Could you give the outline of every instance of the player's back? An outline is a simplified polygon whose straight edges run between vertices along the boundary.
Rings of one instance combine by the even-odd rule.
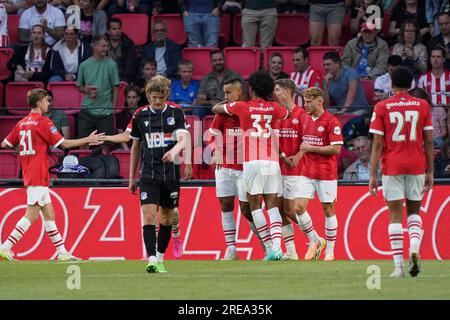
[[[384,144],[384,148],[382,160],[382,171],[384,175],[415,174],[424,174],[426,167],[425,154],[423,148],[423,130],[433,130],[431,120],[430,107],[428,103],[424,100],[413,97],[406,93],[398,93],[392,97],[376,104],[372,117],[370,129],[371,133],[383,135]]]
[[[57,147],[64,140],[50,119],[37,113],[31,113],[18,122],[6,139],[12,146],[19,145],[19,153],[24,181],[24,186],[49,186],[48,158],[48,150],[50,146]]]

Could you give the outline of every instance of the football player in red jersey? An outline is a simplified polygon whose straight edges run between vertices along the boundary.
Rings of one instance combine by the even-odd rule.
[[[62,238],[55,223],[55,213],[51,201],[49,190],[50,177],[48,167],[48,147],[55,147],[72,148],[87,144],[100,144],[99,135],[95,131],[85,138],[74,140],[67,140],[63,138],[51,120],[41,115],[48,111],[48,92],[42,89],[32,89],[27,94],[27,102],[31,109],[30,113],[16,124],[14,128],[2,143],[2,148],[14,148],[18,146],[24,183],[27,191],[27,208],[25,216],[21,218],[7,239],[0,247],[0,259],[13,260],[11,249],[24,235],[32,224],[39,218],[39,212],[43,211],[44,219],[43,224],[57,251],[59,261],[75,261],[80,260],[67,251]]]
[[[268,101],[273,92],[274,86],[274,81],[269,75],[262,71],[258,71],[249,76],[249,94],[252,100],[245,102],[238,102],[223,104],[218,104],[213,107],[213,113],[226,113],[230,115],[235,115],[239,118],[240,126],[243,131],[244,145],[243,176],[248,200],[254,223],[266,247],[267,252],[265,260],[278,260],[282,258],[281,243],[281,233],[282,219],[277,206],[277,195],[281,190],[281,174],[278,160],[279,156],[276,139],[272,134],[272,124],[277,120],[287,118],[289,114],[288,110],[274,102]],[[262,198],[264,198],[270,222],[270,232],[261,205]]]
[[[389,235],[394,261],[395,269],[391,276],[398,278],[404,276],[402,213],[404,200],[406,197],[406,208],[409,237],[410,241],[409,256],[409,274],[414,277],[420,273],[419,251],[423,233],[420,212],[420,208],[424,192],[431,190],[433,184],[434,160],[433,138],[432,133],[433,128],[430,110],[430,106],[427,101],[413,97],[408,92],[413,76],[409,69],[400,67],[392,72],[392,84],[394,96],[376,104],[371,120],[370,131],[373,135],[373,143],[370,166],[371,172],[369,187],[371,194],[376,195],[378,187],[376,169],[381,156],[382,162],[382,176],[383,194],[386,200],[390,213]]]
[[[313,87],[305,90],[304,94],[306,114],[303,115],[300,120],[302,124],[302,144],[300,149],[303,153],[300,164],[299,213],[304,214],[309,201],[314,198],[314,193],[317,192],[320,201],[325,215],[325,227],[326,243],[324,239],[319,237],[317,242],[310,248],[312,256],[311,259],[316,259],[320,258],[321,253],[326,244],[326,251],[324,261],[334,261],[334,247],[337,233],[338,223],[335,213],[334,203],[337,197],[337,166],[336,155],[340,153],[341,146],[343,143],[340,124],[336,117],[324,109],[323,102],[323,93],[321,89]]]

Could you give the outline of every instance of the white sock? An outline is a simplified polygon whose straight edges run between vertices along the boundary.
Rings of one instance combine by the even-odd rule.
[[[261,238],[260,234],[259,234],[253,221],[248,221],[249,224],[251,229],[258,239],[260,243],[262,246],[263,248],[264,246],[264,244]]]
[[[49,221],[44,221],[44,223],[45,229],[47,233],[52,241],[54,245],[57,250],[58,254],[66,254],[68,253],[65,247],[64,243],[56,225],[55,221],[47,220]]]
[[[233,211],[229,212],[222,212],[222,225],[225,238],[229,253],[230,252],[235,252],[236,250],[236,227],[235,222],[234,215]]]
[[[151,262],[158,262],[157,258],[155,257],[157,256],[153,256],[153,255],[149,257],[148,256],[148,260],[149,264]]]
[[[390,240],[393,257],[396,270],[397,269],[402,269],[402,271],[404,267],[403,246],[403,231],[402,224],[400,223],[390,223],[388,229]]]
[[[282,233],[287,253],[292,254],[296,254],[296,248],[294,239],[295,235],[293,226],[290,222],[288,225],[282,226]]]
[[[415,253],[419,253],[422,239],[423,232],[422,225],[422,220],[420,215],[416,214],[412,214],[407,217],[408,229],[410,244],[410,248],[409,250],[410,254],[414,252]]]
[[[176,212],[175,217],[173,217],[172,228],[172,236],[173,238],[177,238],[180,237],[180,226],[179,219],[178,210],[174,211]]]
[[[270,250],[272,246],[272,242],[271,237],[267,223],[266,219],[262,210],[263,209],[258,209],[251,212],[253,219],[253,221],[257,231],[261,238],[266,248],[266,250]]]
[[[156,256],[157,262],[163,262],[164,258],[164,253],[161,253],[157,251]]]
[[[282,218],[277,207],[275,207],[268,210],[267,211],[269,216],[270,224],[270,230],[271,238],[273,243],[272,247],[274,251],[276,251],[280,250],[281,246],[282,228]]]
[[[303,233],[307,236],[310,242],[311,243],[315,243],[320,240],[319,239],[318,235],[314,228],[312,220],[308,212],[306,211],[302,214],[298,214],[296,215],[298,224]]]
[[[27,231],[31,225],[31,223],[26,217],[22,217],[18,222],[13,230],[7,239],[2,245],[1,248],[4,250],[9,251],[23,236]]]
[[[334,254],[334,247],[336,239],[338,224],[337,219],[335,214],[334,216],[330,217],[325,217],[325,234],[327,242],[326,249],[326,254]]]

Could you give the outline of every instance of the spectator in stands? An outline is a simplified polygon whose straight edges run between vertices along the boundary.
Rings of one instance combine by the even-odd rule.
[[[171,81],[171,92],[169,100],[176,103],[181,105],[184,108],[190,108],[194,101],[197,97],[199,89],[199,82],[196,80],[192,80],[192,75],[194,66],[191,61],[183,60],[178,63],[178,75],[180,79]]]
[[[345,7],[344,0],[310,0],[310,30],[311,46],[322,46],[323,36],[325,30],[325,26],[327,26],[328,36],[328,44],[331,46],[339,46],[342,28],[345,12]]]
[[[149,14],[150,12],[150,0],[112,0],[112,1],[108,8],[108,15],[111,16],[114,14],[130,13],[134,13]]]
[[[188,35],[188,47],[217,47],[218,43],[220,28],[220,8],[222,1],[220,0],[178,0],[183,17],[185,31]]]
[[[49,118],[53,121],[55,126],[65,139],[70,139],[70,130],[69,123],[67,115],[63,110],[59,110],[53,106],[53,93],[49,90],[47,90],[48,96],[48,112],[44,113],[43,116],[45,116]]]
[[[409,93],[413,96],[422,99],[426,100],[431,106],[431,111],[433,130],[433,138],[435,150],[441,148],[448,133],[447,126],[447,111],[443,107],[439,105],[433,104],[428,93],[422,87],[416,87],[418,88],[411,89]]]
[[[407,20],[413,20],[415,25],[420,31],[420,35],[424,36],[430,32],[429,26],[426,19],[425,8],[423,2],[419,2],[419,0],[404,0],[401,4],[397,6],[393,12],[391,19],[389,30],[389,36],[394,37],[402,34],[401,29],[401,24]]]
[[[358,157],[356,153],[348,148],[348,147],[344,145],[344,146],[341,147],[341,152],[337,155],[336,159],[337,161],[337,165],[338,175],[339,179],[342,179],[343,173],[352,163],[356,161]]]
[[[382,0],[382,7],[384,12],[388,12],[392,14],[393,10],[394,11],[398,4],[401,0]]]
[[[97,9],[98,0],[79,0],[79,6],[81,10],[81,20],[80,24],[81,28],[79,35],[81,39],[91,44],[93,37],[104,35],[107,30],[107,16],[105,11]]]
[[[103,10],[109,5],[110,1],[111,0],[96,0],[95,10]],[[72,0],[73,4],[79,6],[80,8],[80,4],[81,0]],[[71,0],[67,0],[65,1],[69,1]]]
[[[342,59],[342,65],[345,67],[350,67],[355,69],[362,79],[367,79],[374,80],[379,76],[386,72],[386,65],[389,54],[389,49],[387,43],[377,36],[377,32],[376,25],[366,22],[361,25],[361,35],[349,41],[345,47]]]
[[[81,106],[81,110],[78,116],[78,133],[79,137],[83,137],[87,136],[94,130],[110,135],[114,133],[114,121],[113,110],[117,102],[118,88],[120,81],[118,74],[117,64],[111,58],[107,57],[108,49],[108,38],[104,35],[102,36],[95,36],[92,43],[93,51],[93,56],[80,64],[77,85],[84,96]]]
[[[277,9],[278,13],[288,14],[305,13],[309,11],[308,4],[308,0],[278,0],[276,1],[277,5]]]
[[[114,60],[117,64],[120,80],[128,83],[135,82],[136,80],[137,69],[138,65],[135,47],[133,40],[129,38],[126,34],[122,32],[122,23],[120,19],[116,18],[111,18],[107,25],[107,33],[109,40],[109,45],[108,56]]]
[[[438,18],[440,13],[448,13],[450,10],[449,0],[427,0],[425,2],[426,18],[430,28],[430,34],[434,37],[440,33],[439,28],[440,30]]]
[[[330,106],[330,98],[334,100],[334,105],[338,109],[329,109],[329,111],[333,112],[337,115],[348,112],[356,114],[361,114],[368,105],[367,97],[361,84],[358,73],[354,69],[347,67],[342,67],[341,60],[339,54],[333,51],[325,54],[323,58],[324,62],[323,63],[325,75],[324,78],[324,89],[326,105]]]
[[[223,52],[219,50],[212,50],[210,55],[212,70],[205,78],[201,81],[197,99],[196,104],[200,106],[208,106],[209,110],[217,103],[225,100],[223,88],[223,83],[229,79],[238,78],[243,82],[242,77],[236,72],[225,68],[225,58]]]
[[[443,145],[438,156],[436,157],[435,162],[435,177],[438,178],[450,178],[450,140],[447,140]]]
[[[342,134],[344,139],[344,143],[346,147],[350,147],[353,141],[356,137],[363,136],[369,136],[369,130],[370,122],[372,115],[373,108],[367,108],[362,115],[353,118],[345,122],[342,128]]]
[[[399,42],[394,45],[392,49],[392,54],[401,56],[403,60],[406,67],[410,69],[416,80],[419,75],[427,70],[427,62],[428,56],[426,48],[421,42],[421,38],[419,30],[417,26],[413,20],[407,20],[402,23],[400,30],[399,38]]]
[[[140,95],[141,97],[139,101],[139,105],[146,105],[148,102],[145,92],[145,87],[148,81],[149,81],[156,75],[157,65],[156,60],[152,58],[148,58],[142,61],[143,66],[141,70],[141,72],[142,76],[137,80],[137,85],[141,88]]]
[[[15,46],[15,53],[9,64],[10,69],[15,73],[15,81],[41,81],[45,83],[57,81],[63,81],[64,73],[64,66],[58,52],[51,49],[44,40],[44,29],[42,25],[36,25],[32,27],[31,34],[31,41],[29,45],[25,46]]]
[[[243,32],[242,36],[244,47],[251,47],[255,46],[257,33],[259,32],[259,36],[260,42],[259,47],[263,50],[272,45],[275,36],[277,25],[277,18],[276,1],[272,0],[248,0],[245,7],[242,11],[241,23]]]
[[[353,150],[357,153],[358,159],[348,167],[345,171],[343,175],[343,180],[369,180],[370,176],[370,164],[371,146],[371,142],[367,136],[359,136],[353,140]],[[378,168],[378,177],[381,178],[381,170],[382,169]]]
[[[431,55],[431,50],[438,46],[442,46],[446,51],[445,68],[450,71],[450,16],[449,12],[442,12],[438,14],[437,19],[440,33],[433,37],[432,37],[428,43],[427,50],[429,55]]]
[[[0,0],[0,2],[5,8],[8,14],[14,14],[21,15],[25,10],[29,8],[33,5],[33,1],[31,0]]]
[[[310,65],[309,60],[308,51],[303,47],[299,47],[294,50],[293,58],[293,62],[295,70],[294,72],[291,72],[290,79],[294,82],[295,86],[294,101],[299,107],[304,105],[303,99],[301,95],[304,90],[310,87],[317,87],[322,88],[322,83],[323,81],[320,72],[315,69]]]
[[[125,89],[126,103],[124,110],[116,115],[116,133],[119,134],[125,132],[130,121],[134,113],[137,109],[139,104],[138,104],[141,97],[141,90],[137,85],[133,84],[129,84]],[[121,148],[125,150],[130,150],[132,139],[127,143],[125,142],[121,143]]]
[[[156,15],[164,13],[165,14],[176,13],[181,13],[178,2],[177,0],[163,0],[165,1],[157,0],[151,0],[152,8],[152,15],[156,16]]]
[[[380,29],[383,23],[383,12],[384,12],[381,0],[355,0],[353,5],[351,9],[351,14],[350,27],[352,35],[356,35],[359,33],[361,24],[366,22],[373,23],[379,23]],[[370,8],[372,6],[377,6],[379,9],[380,16],[378,21],[368,21],[369,17],[373,15],[375,11]]]
[[[390,55],[387,61],[387,68],[388,72],[381,76],[377,77],[374,84],[374,90],[376,95],[375,100],[380,101],[387,99],[389,97],[393,96],[391,75],[393,71],[398,67],[403,65],[403,59],[398,55]],[[415,88],[415,82],[413,79],[411,86],[411,88]]]
[[[59,9],[47,4],[47,0],[34,0],[33,6],[25,10],[20,17],[19,24],[19,38],[22,43],[29,43],[31,40],[31,30],[33,26],[40,24],[43,26],[45,36],[45,40],[50,46],[63,37],[64,32],[65,20],[63,12]]]
[[[450,98],[449,94],[450,90],[450,71],[445,70],[444,66],[445,56],[446,52],[444,48],[440,47],[435,47],[431,52],[430,60],[431,66],[431,70],[427,72],[420,77],[418,82],[418,86],[426,91],[430,95],[432,105],[445,106],[450,104]]]
[[[268,72],[274,81],[278,79],[288,79],[289,75],[284,72],[283,73],[284,64],[284,60],[282,55],[278,52],[274,52],[271,56],[269,60],[268,67]]]
[[[78,73],[78,68],[81,63],[89,58],[92,54],[92,49],[90,45],[83,41],[78,39],[78,30],[74,28],[69,27],[65,26],[64,29],[64,38],[60,40],[54,45],[53,49],[58,52],[61,57],[64,67],[64,81],[76,81]]]
[[[233,15],[238,14],[240,14],[242,9],[242,5],[241,0],[236,0],[238,1],[224,1],[222,7],[221,6],[221,11],[225,14]]]
[[[143,47],[142,51],[140,69],[142,70],[143,67],[142,62],[150,58],[155,59],[157,63],[157,74],[165,76],[171,79],[175,78],[177,74],[177,64],[182,58],[180,46],[175,42],[167,38],[167,25],[165,21],[158,20],[154,22],[153,30],[154,42],[150,42]]]

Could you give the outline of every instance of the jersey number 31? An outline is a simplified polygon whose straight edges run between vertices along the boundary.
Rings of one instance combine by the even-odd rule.
[[[20,152],[20,156],[30,155],[34,155],[36,153],[34,149],[33,150],[31,130],[27,130],[25,131],[23,130],[19,132],[21,137],[20,140],[20,148],[21,148]]]

